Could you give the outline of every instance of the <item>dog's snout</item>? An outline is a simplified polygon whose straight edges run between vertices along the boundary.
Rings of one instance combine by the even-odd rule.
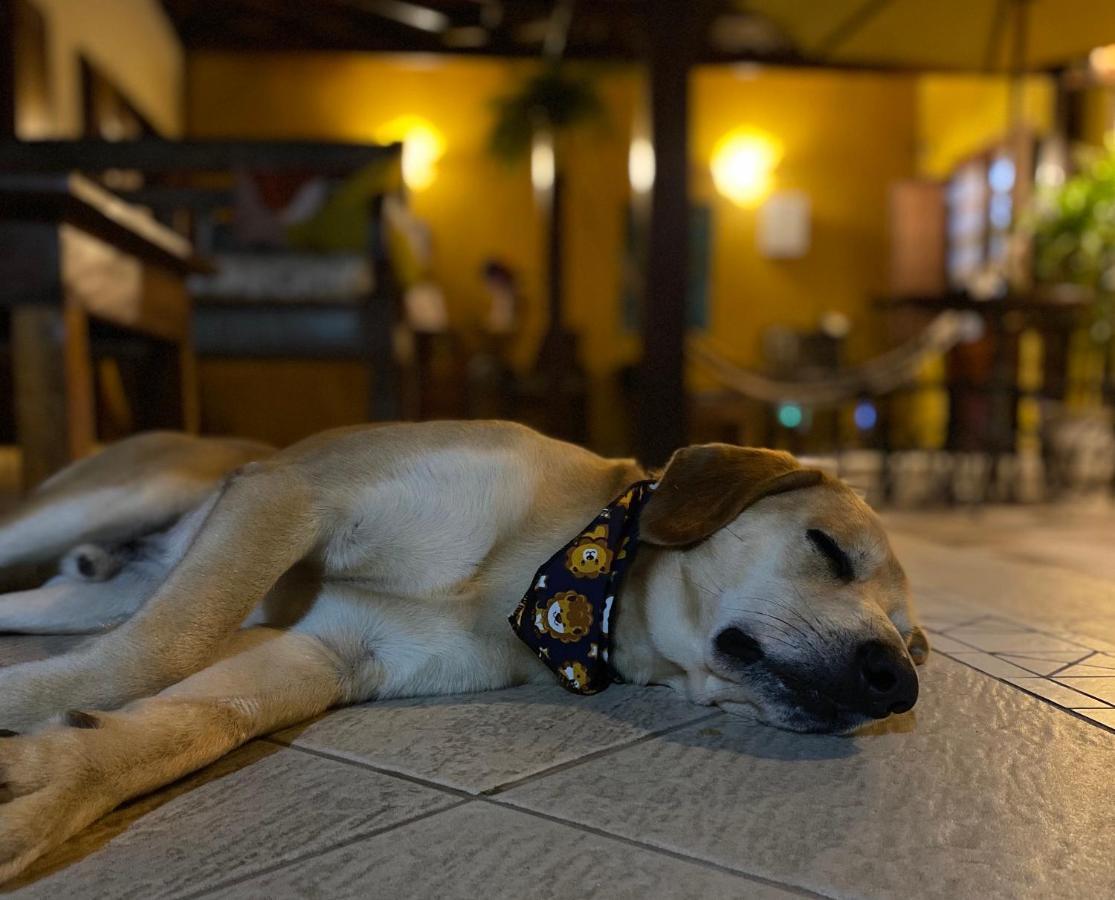
[[[918,678],[910,660],[896,648],[882,641],[872,640],[859,645],[855,654],[856,676],[858,680],[864,709],[874,718],[884,718],[893,713],[903,713],[914,707],[918,694]]]

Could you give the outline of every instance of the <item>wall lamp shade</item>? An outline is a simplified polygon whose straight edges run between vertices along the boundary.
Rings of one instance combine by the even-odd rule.
[[[644,137],[636,137],[631,141],[629,149],[628,168],[629,180],[632,190],[640,194],[648,193],[654,185],[656,170],[656,161],[654,148],[650,140]]]
[[[1089,53],[1089,66],[1096,78],[1107,84],[1115,84],[1115,43],[1103,46],[1097,47]]]
[[[407,188],[413,191],[422,191],[432,184],[437,174],[437,163],[445,153],[445,139],[428,121],[415,116],[402,116],[388,122],[375,132],[375,139],[384,143],[399,142],[403,143],[402,158],[402,174]]]
[[[554,146],[552,136],[546,132],[538,132],[534,138],[531,149],[530,166],[531,182],[536,192],[545,193],[550,191],[554,184],[556,167]]]
[[[751,206],[763,198],[770,190],[773,183],[773,173],[781,157],[781,149],[774,139],[762,133],[744,130],[737,130],[730,133],[717,142],[712,154],[711,168],[714,184],[721,194],[740,206]]]

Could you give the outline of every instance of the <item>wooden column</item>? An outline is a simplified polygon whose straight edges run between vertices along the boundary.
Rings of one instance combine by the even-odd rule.
[[[60,305],[20,305],[12,310],[12,349],[16,423],[23,456],[23,486],[27,491],[71,461],[92,452],[95,443],[94,400],[87,317],[78,304],[64,303]]]
[[[692,0],[654,0],[646,5],[650,41],[649,74],[653,142],[656,156],[656,179],[652,190],[643,325],[643,356],[639,373],[637,454],[647,465],[658,465],[687,440],[687,402],[684,380],[685,303],[688,281],[689,222],[688,161],[688,80],[697,25]]]
[[[0,0],[0,139],[9,139],[15,137],[16,132],[15,79],[15,55],[14,12],[10,0]]]

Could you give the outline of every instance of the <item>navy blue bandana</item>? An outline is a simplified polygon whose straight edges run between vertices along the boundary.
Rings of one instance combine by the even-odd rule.
[[[558,677],[562,685],[576,694],[594,694],[607,688],[616,677],[609,664],[616,602],[623,578],[638,546],[638,516],[657,484],[649,480],[635,483],[611,503],[576,536],[538,570],[529,589],[509,619],[514,631]]]

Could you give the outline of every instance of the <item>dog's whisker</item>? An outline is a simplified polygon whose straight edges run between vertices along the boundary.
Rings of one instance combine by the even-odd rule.
[[[792,631],[786,633],[795,633],[808,640],[807,634],[800,628],[776,616],[758,610],[727,606],[726,608],[744,612],[756,616],[760,616],[779,623]]]
[[[799,644],[787,639],[792,636],[782,632],[776,632],[776,634],[764,634],[764,640],[770,640],[784,645],[796,652],[800,652],[802,648]],[[782,635],[781,637],[776,635]]]
[[[766,630],[772,631],[777,634],[782,635],[791,640],[796,639],[797,635],[793,632],[787,631],[779,627],[768,622],[757,622]],[[747,617],[747,611],[740,611]]]
[[[796,629],[810,648],[818,654],[823,654],[823,645],[825,641],[825,637],[820,630],[806,619],[793,607],[776,597],[763,598],[753,597],[743,598],[760,603],[769,602],[786,609],[798,616],[806,627],[807,631]],[[751,612],[779,621],[788,626],[792,624],[780,618],[758,610],[751,610]]]
[[[746,544],[746,540],[736,532],[729,526],[725,525],[724,530],[738,541],[742,543]]]
[[[667,577],[693,587],[715,597],[722,597],[722,591],[713,590],[693,579],[684,577],[679,575],[667,574]]]
[[[823,628],[823,624],[814,613],[812,622],[803,615],[800,609],[774,596],[771,600],[795,615],[800,619],[811,629],[817,632],[820,637],[820,632],[818,627]],[[796,585],[791,585],[802,605],[809,609],[804,598]]]

